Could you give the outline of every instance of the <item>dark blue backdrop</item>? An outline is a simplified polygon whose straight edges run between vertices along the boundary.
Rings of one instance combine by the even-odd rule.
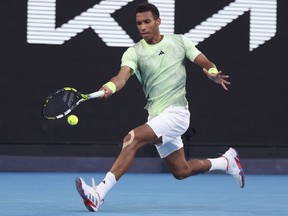
[[[145,104],[144,96],[136,77],[132,77],[125,88],[108,100],[102,101],[97,100],[88,102],[76,109],[74,113],[79,116],[79,124],[75,127],[69,126],[64,118],[58,121],[48,121],[41,116],[41,107],[46,95],[55,90],[67,86],[72,86],[84,92],[91,92],[96,90],[118,72],[121,56],[127,47],[108,47],[92,29],[87,29],[73,38],[61,45],[31,44],[27,43],[27,1],[19,0],[0,0],[0,19],[1,27],[0,42],[1,48],[0,53],[1,57],[0,70],[1,75],[0,84],[2,95],[1,99],[0,138],[0,143],[63,143],[84,142],[119,142],[126,133],[134,127],[145,122],[146,118],[146,112],[143,108]],[[187,96],[190,102],[191,118],[191,127],[196,128],[196,134],[193,138],[193,142],[198,143],[225,144],[230,143],[241,145],[288,145],[287,126],[287,85],[288,75],[286,66],[288,46],[287,42],[288,34],[287,22],[288,18],[288,3],[284,0],[277,0],[277,33],[273,38],[253,51],[249,51],[249,25],[250,13],[247,12],[212,36],[196,46],[225,73],[230,75],[231,85],[230,90],[226,92],[203,76],[202,70],[191,63],[187,63],[188,78],[187,83]],[[175,33],[184,33],[233,1],[223,0],[219,2],[205,0],[201,1],[176,1],[175,8]],[[56,25],[60,26],[99,2],[95,0],[62,0],[57,2],[57,14]],[[134,8],[141,0],[135,0],[113,14],[114,19],[122,26],[132,39],[136,41],[140,39],[134,23]]]

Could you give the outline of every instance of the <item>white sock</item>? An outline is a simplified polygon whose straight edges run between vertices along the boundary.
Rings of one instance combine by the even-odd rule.
[[[228,164],[227,159],[223,157],[219,157],[219,158],[212,159],[208,159],[211,163],[211,169],[210,167],[209,171],[218,170],[225,171],[227,170],[227,166]]]
[[[97,187],[97,191],[101,199],[103,199],[107,193],[117,182],[114,174],[110,172],[108,172],[103,180]]]

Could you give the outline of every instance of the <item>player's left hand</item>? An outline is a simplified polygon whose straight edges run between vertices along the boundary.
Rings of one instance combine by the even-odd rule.
[[[207,70],[208,69],[203,68],[204,73],[206,74],[208,78],[216,83],[220,84],[225,90],[229,90],[228,89],[226,85],[230,85],[231,83],[228,81],[227,80],[229,77],[229,75],[223,75],[221,71],[218,71],[220,72],[214,74],[210,74]]]

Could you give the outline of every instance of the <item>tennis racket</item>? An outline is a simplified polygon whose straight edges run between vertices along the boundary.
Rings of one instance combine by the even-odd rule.
[[[50,120],[59,119],[67,115],[68,114],[81,103],[90,99],[96,98],[100,97],[104,95],[104,91],[102,90],[88,94],[83,94],[81,93],[75,89],[70,87],[65,87],[65,88],[58,90],[55,92],[49,95],[45,101],[42,109],[42,113],[44,117]]]

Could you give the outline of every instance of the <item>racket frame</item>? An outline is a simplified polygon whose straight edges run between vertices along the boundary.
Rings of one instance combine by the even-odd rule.
[[[50,120],[54,120],[62,118],[67,115],[81,103],[88,100],[101,97],[105,94],[104,90],[101,90],[87,94],[80,93],[79,91],[74,88],[70,87],[65,87],[61,89],[60,89],[49,95],[45,101],[45,102],[42,109],[42,114],[46,119]],[[79,100],[72,106],[64,112],[58,115],[49,117],[45,115],[44,114],[44,109],[50,99],[54,96],[63,91],[72,91],[78,94],[81,98],[80,100]]]

